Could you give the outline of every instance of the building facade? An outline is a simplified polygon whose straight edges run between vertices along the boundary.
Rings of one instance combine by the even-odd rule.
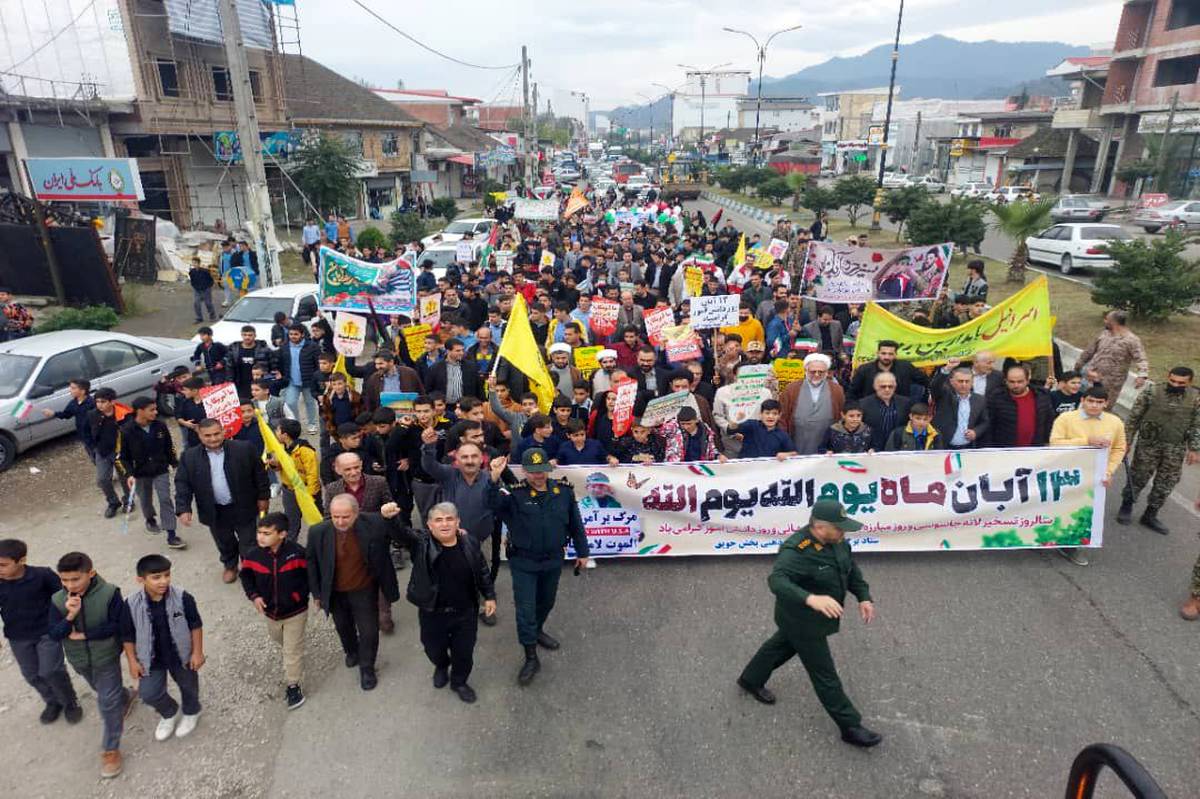
[[[707,131],[738,126],[739,102],[745,99],[749,91],[751,72],[744,70],[719,70],[715,71],[688,71],[685,75],[685,86],[672,95],[671,124],[673,137],[679,138],[687,128]]]
[[[822,167],[840,173],[867,168],[868,136],[874,107],[877,102],[886,102],[889,90],[885,87],[823,93],[818,95],[821,101]],[[893,97],[899,97],[901,87],[897,86]]]
[[[738,102],[738,115],[737,126],[741,128],[755,128],[756,122],[760,128],[773,128],[778,131],[789,132],[806,131],[821,125],[821,111],[804,97],[762,97],[761,102],[761,114],[757,98],[749,97]]]

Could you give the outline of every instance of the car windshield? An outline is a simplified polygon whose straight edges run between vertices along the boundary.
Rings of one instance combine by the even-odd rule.
[[[248,296],[243,298],[233,305],[223,317],[224,321],[245,323],[264,322],[273,322],[275,313],[282,312],[290,315],[292,310],[292,299],[284,297]]]
[[[0,399],[6,399],[16,396],[25,384],[39,360],[37,357],[0,353]]]
[[[418,266],[428,260],[433,262],[435,267],[446,267],[455,260],[456,253],[456,249],[431,249],[424,252],[418,259]]]
[[[1082,228],[1080,232],[1080,238],[1084,240],[1131,240],[1133,237],[1122,228],[1115,226],[1094,226]]]
[[[474,230],[475,223],[461,220],[453,222],[444,229],[442,233],[459,234],[465,234]]]

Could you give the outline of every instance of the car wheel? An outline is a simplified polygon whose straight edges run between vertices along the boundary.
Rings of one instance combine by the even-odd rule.
[[[17,448],[15,440],[9,435],[4,433],[0,433],[0,471],[4,471],[11,467],[16,458]]]
[[[1064,275],[1070,274],[1073,270],[1073,260],[1070,254],[1064,254],[1060,264],[1060,272]]]
[[[1144,226],[1143,228],[1146,233],[1150,234],[1154,234],[1158,233],[1161,228],[1158,226]]]

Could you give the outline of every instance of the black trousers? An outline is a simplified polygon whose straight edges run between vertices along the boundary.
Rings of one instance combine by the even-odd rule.
[[[373,582],[370,587],[358,591],[344,592],[334,591],[331,596],[330,611],[345,654],[357,654],[361,668],[374,668],[378,651],[379,630],[378,590]]]
[[[450,668],[450,685],[456,687],[466,684],[473,667],[473,652],[476,643],[478,626],[478,613],[476,608],[464,610],[419,611],[419,618],[421,643],[429,660],[438,668]]]
[[[231,505],[216,505],[214,518],[210,530],[224,568],[238,569],[239,558],[244,556],[257,545],[256,534],[256,520],[253,515],[245,519],[237,518],[235,507]]]

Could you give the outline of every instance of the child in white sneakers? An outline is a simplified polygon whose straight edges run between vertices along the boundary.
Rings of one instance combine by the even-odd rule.
[[[136,564],[137,580],[143,589],[131,594],[126,601],[130,612],[122,635],[123,645],[131,676],[139,680],[139,693],[141,700],[156,710],[161,717],[155,732],[155,740],[164,741],[172,735],[183,738],[195,729],[200,712],[198,672],[205,662],[203,648],[202,621],[192,595],[171,585],[171,561],[162,555],[153,554],[142,557]],[[179,688],[182,701],[176,702],[169,694],[167,688],[168,673]]]

